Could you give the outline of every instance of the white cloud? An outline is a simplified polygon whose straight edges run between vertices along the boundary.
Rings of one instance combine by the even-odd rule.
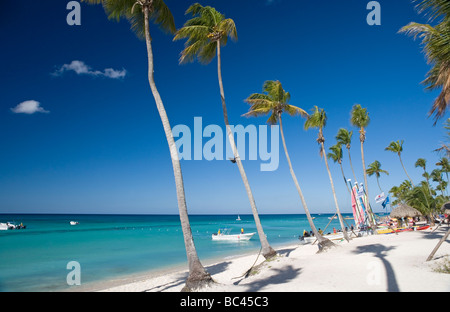
[[[84,75],[82,74],[98,77],[104,77],[114,79],[120,79],[125,77],[127,73],[125,69],[120,70],[116,70],[111,68],[106,68],[104,71],[94,70],[89,66],[82,61],[74,60],[70,64],[66,64],[62,65],[59,69],[54,72],[53,75],[58,76],[62,75],[65,71],[73,71],[79,75]]]
[[[34,100],[30,100],[22,102],[15,107],[10,110],[15,113],[33,114],[38,112],[41,113],[48,113],[50,112],[46,110],[40,106],[40,103]]]

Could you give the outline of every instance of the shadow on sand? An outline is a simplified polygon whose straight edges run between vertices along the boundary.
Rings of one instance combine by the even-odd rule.
[[[371,244],[373,245],[358,246],[355,253],[359,254],[364,253],[372,253],[381,260],[385,268],[386,275],[387,279],[387,292],[400,292],[397,282],[396,278],[395,273],[390,263],[386,259],[387,253],[396,247],[387,247],[383,245],[379,244]]]

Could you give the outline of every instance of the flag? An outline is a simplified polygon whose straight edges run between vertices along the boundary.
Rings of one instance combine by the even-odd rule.
[[[376,203],[380,203],[384,202],[386,198],[384,192],[382,192],[382,193],[376,196],[375,199]]]
[[[386,208],[386,207],[389,203],[389,197],[388,195],[384,201],[383,200],[382,206],[385,210]]]

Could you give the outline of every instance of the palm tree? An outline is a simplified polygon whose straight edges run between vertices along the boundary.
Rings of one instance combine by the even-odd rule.
[[[355,104],[352,109],[351,113],[351,117],[350,121],[352,125],[360,129],[359,131],[360,135],[361,153],[362,162],[365,187],[365,191],[367,196],[368,202],[368,207],[366,208],[371,215],[374,216],[370,206],[369,188],[368,187],[366,168],[365,162],[364,151],[364,144],[366,137],[366,133],[365,128],[370,124],[370,118],[366,108],[362,108],[360,104]],[[374,230],[376,225],[372,222],[372,218],[369,218],[369,224]]]
[[[185,195],[184,185],[178,153],[167,114],[154,80],[154,65],[151,35],[150,37],[149,22],[150,19],[162,29],[167,32],[174,33],[176,30],[172,14],[163,0],[82,0],[94,4],[102,4],[109,18],[119,20],[124,17],[130,22],[132,30],[136,32],[139,38],[144,39],[147,47],[148,69],[148,77],[149,83],[162,123],[169,147],[175,179],[177,198],[180,218],[187,256],[189,268],[189,273],[184,290],[191,290],[201,288],[213,282],[212,278],[200,262],[194,243],[189,220]]]
[[[401,154],[403,150],[403,146],[404,140],[399,141],[397,140],[396,142],[392,141],[389,145],[389,146],[385,148],[386,151],[390,151],[397,154],[399,156],[400,162],[402,166],[405,173],[413,186],[414,186],[414,184],[412,180],[408,174],[405,168],[401,158]]]
[[[428,186],[428,188],[430,191],[431,194],[431,190],[430,181],[429,183],[430,176],[428,172],[426,170],[426,159],[422,158],[418,158],[415,164],[416,169],[418,167],[424,168],[422,169],[424,170],[423,177],[425,177],[426,178]]]
[[[278,81],[266,81],[263,86],[263,93],[255,93],[250,96],[244,101],[251,105],[248,113],[243,115],[247,117],[256,117],[271,114],[267,122],[272,125],[279,123],[282,140],[286,158],[288,163],[291,175],[299,195],[309,223],[312,230],[319,243],[319,252],[335,245],[331,241],[323,237],[317,230],[314,224],[298,181],[293,169],[292,165],[286,145],[282,123],[281,114],[285,112],[292,116],[300,115],[304,117],[308,115],[304,110],[298,107],[288,104],[291,95],[282,88],[282,84]]]
[[[345,145],[348,151],[348,155],[350,164],[355,182],[357,182],[357,179],[353,167],[352,163],[350,150],[351,146],[351,142],[353,133],[353,131],[349,131],[345,128],[340,128],[336,137],[337,142],[342,145]]]
[[[329,149],[331,152],[327,154],[327,156],[328,158],[333,160],[336,164],[336,161],[340,166],[341,171],[343,179],[349,193],[351,194],[351,191],[348,185],[347,180],[345,176],[342,164],[342,158],[343,156],[342,145],[338,143],[329,148]]]
[[[317,142],[320,146],[320,155],[324,158],[326,167],[330,181],[331,186],[336,208],[336,210],[343,234],[345,239],[349,242],[349,238],[345,229],[344,222],[339,208],[338,201],[336,195],[334,184],[328,163],[327,158],[325,155],[325,148],[324,144],[325,140],[323,133],[323,128],[326,126],[327,116],[324,110],[318,108],[316,105],[313,110],[313,113],[309,115],[304,125],[304,129],[307,130],[313,128],[317,128],[319,129]]]
[[[192,61],[196,58],[203,63],[208,65],[217,54],[218,77],[223,113],[229,142],[234,154],[234,159],[240,172],[250,203],[261,244],[263,256],[267,259],[272,257],[277,254],[269,244],[261,224],[254,197],[234,140],[234,136],[229,125],[228,116],[223,83],[222,79],[221,58],[221,47],[226,45],[228,39],[237,40],[237,32],[235,24],[232,19],[226,19],[224,15],[209,6],[204,7],[197,3],[190,6],[185,14],[190,14],[194,17],[187,21],[182,28],[177,31],[174,40],[187,39],[184,50],[181,52],[180,63]]]
[[[387,175],[389,175],[389,172],[385,170],[381,169],[381,163],[377,160],[375,160],[372,164],[371,163],[366,171],[369,176],[371,176],[375,174],[380,191],[383,192],[383,191],[380,186],[379,181],[379,179],[381,175],[381,173],[383,173]]]
[[[434,26],[428,24],[424,24],[412,22],[400,29],[399,33],[405,33],[414,37],[414,39],[421,38],[424,52],[428,63],[432,66],[426,77],[426,79],[421,83],[425,85],[427,90],[433,90],[440,89],[441,91],[433,104],[432,108],[429,113],[430,116],[434,114],[435,120],[435,125],[440,118],[443,117],[450,103],[450,10],[450,6],[447,0],[414,0],[414,2],[419,2],[417,6],[419,13],[424,13],[429,15],[429,23],[439,18],[439,23]]]

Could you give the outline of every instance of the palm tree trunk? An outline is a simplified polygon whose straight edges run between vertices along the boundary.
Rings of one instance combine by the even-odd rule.
[[[331,241],[323,237],[317,230],[315,226],[309,211],[304,197],[293,169],[286,145],[283,128],[282,125],[282,121],[281,114],[279,114],[280,131],[285,154],[289,167],[292,178],[297,189],[299,195],[309,223],[312,230],[315,236],[319,242],[319,251],[322,251],[331,247],[336,246]]]
[[[187,256],[189,269],[189,273],[184,290],[191,290],[200,288],[209,284],[213,281],[210,275],[205,270],[198,257],[194,243],[188,215],[182,173],[178,153],[168,118],[161,98],[156,86],[154,79],[154,71],[153,56],[148,18],[149,12],[148,6],[144,5],[143,8],[144,13],[145,33],[148,57],[148,75],[149,83],[163,126],[166,137],[169,147],[175,179],[177,198],[180,218]]]
[[[339,208],[338,201],[336,195],[334,184],[331,173],[329,167],[326,155],[324,155],[323,159],[324,157],[326,167],[329,177],[333,195],[335,203],[336,208],[336,212],[337,212],[341,228],[342,231],[345,239],[349,242],[349,238],[346,230],[344,224],[342,216]],[[325,151],[324,143],[322,141],[321,144],[322,151]]]
[[[361,154],[363,169],[365,187],[367,199],[368,204],[366,208],[368,215],[369,224],[371,228],[375,231],[376,230],[376,226],[372,221],[373,212],[370,206],[370,200],[368,186],[366,168],[364,154],[364,147],[363,149],[364,141],[360,139],[361,145]],[[364,128],[360,128],[362,129],[360,130],[364,132]]]
[[[412,180],[408,174],[403,164],[400,154],[399,153],[399,158],[404,171],[405,171],[405,173],[410,181],[411,181],[412,186],[414,187],[414,184]]]
[[[379,178],[380,177],[376,176],[377,182],[378,187],[379,185],[380,192],[383,192],[383,190],[382,190],[380,185],[379,182]]]
[[[233,152],[234,157],[243,181],[250,203],[256,226],[262,249],[262,253],[265,258],[268,259],[276,255],[276,252],[270,245],[263,230],[262,226],[257,209],[255,201],[241,160],[234,140],[234,136],[232,132],[229,124],[223,84],[222,78],[221,63],[221,54],[220,40],[217,41],[218,76],[219,84],[224,118],[228,139]]]
[[[338,163],[340,164],[341,171],[344,181],[345,184],[349,193],[350,195],[351,193],[351,191],[347,183],[347,182],[344,172],[342,164],[342,162]]]
[[[432,260],[432,259],[437,251],[445,240],[449,237],[450,233],[450,228],[438,243],[429,256],[426,261],[428,262],[428,261]]]
[[[351,168],[355,181],[356,183],[357,181],[357,180],[354,169],[352,163],[350,150],[348,147],[347,151],[348,149],[349,160]]]

